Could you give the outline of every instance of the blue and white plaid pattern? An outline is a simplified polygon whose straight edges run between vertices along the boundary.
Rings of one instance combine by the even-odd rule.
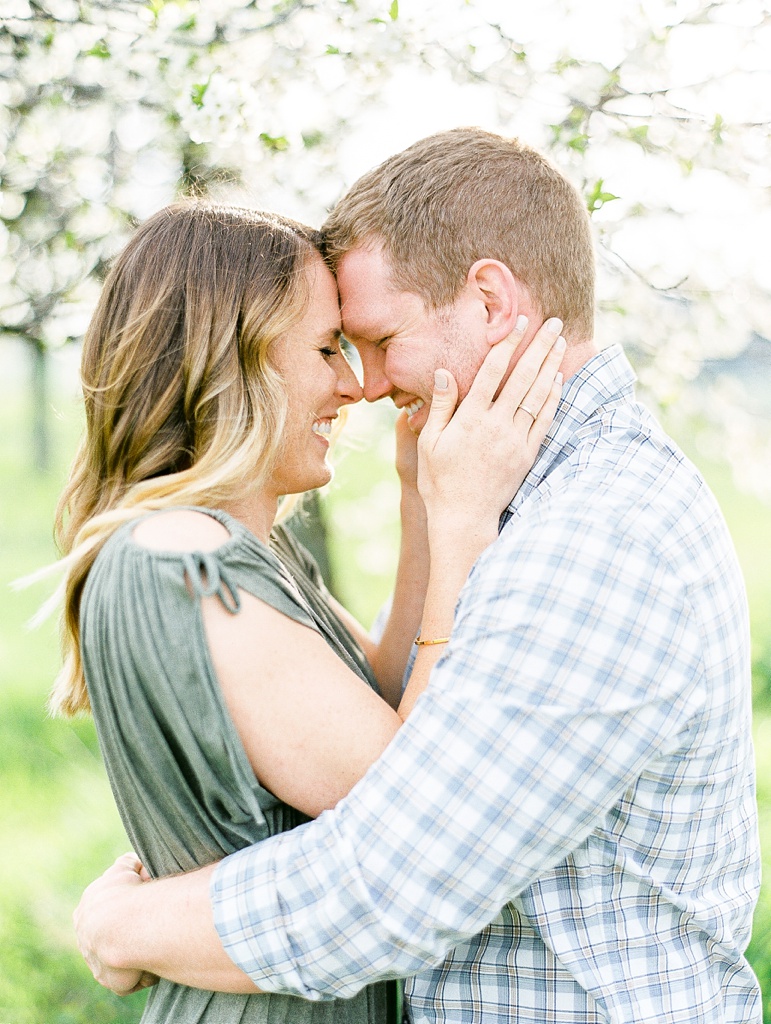
[[[415,974],[406,991],[412,1021],[538,1024],[731,1024],[761,1021],[759,986],[743,955],[760,882],[750,721],[749,648],[746,602],[741,576],[723,518],[700,476],[633,398],[633,372],[618,347],[598,355],[569,381],[549,437],[531,473],[509,508],[500,537],[479,559],[460,598],[451,642],[404,728],[346,800],[318,820],[231,856],[218,867],[212,887],[216,927],[229,954],[264,990],[293,992],[311,999],[348,996],[373,979]]]

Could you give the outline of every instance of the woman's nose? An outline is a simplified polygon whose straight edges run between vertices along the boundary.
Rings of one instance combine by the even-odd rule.
[[[338,386],[337,390],[340,397],[347,403],[355,403],[360,401],[364,394],[361,384],[359,382],[353,369],[348,362],[344,359],[344,365],[338,377]]]
[[[384,372],[385,362],[382,352],[373,347],[364,350],[360,346],[358,350],[361,361],[363,376],[363,396],[369,402],[374,402],[392,393],[392,384]]]

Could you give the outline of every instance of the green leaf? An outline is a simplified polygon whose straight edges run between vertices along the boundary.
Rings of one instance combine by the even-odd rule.
[[[325,55],[339,55],[341,51],[337,46],[331,45],[327,45],[325,52]]]
[[[649,125],[641,125],[639,126],[630,127],[627,132],[627,136],[631,141],[635,142],[645,148],[648,143]]]
[[[389,14],[392,21],[397,20],[399,15],[399,4],[398,0],[392,0],[389,10]]]
[[[580,132],[567,142],[568,147],[578,152],[583,153],[587,150],[589,143],[589,136]]]
[[[694,169],[694,161],[689,158],[684,158],[680,157],[678,161],[682,171],[685,176],[690,176]]]
[[[203,107],[205,95],[210,83],[210,79],[203,83],[197,83],[192,85],[190,96],[192,102],[199,110]]]
[[[619,198],[618,196],[604,190],[604,179],[600,178],[595,182],[590,191],[586,193],[586,199],[587,207],[590,213],[594,212],[605,204]]]
[[[100,39],[88,50],[83,52],[85,56],[93,56],[103,60],[110,59],[111,53],[105,39]]]
[[[286,151],[289,147],[289,142],[287,138],[283,136],[274,137],[269,135],[268,133],[261,133],[259,137],[266,148],[273,152],[281,152]]]
[[[723,133],[725,126],[725,122],[723,118],[720,114],[716,114],[713,122],[710,128],[710,134],[712,135],[713,141],[717,144],[723,144]]]
[[[320,130],[315,130],[302,133],[303,146],[307,149],[311,149],[321,144],[324,140],[324,133]]]
[[[566,57],[568,58],[562,58],[557,60],[554,65],[554,69],[555,73],[560,74],[569,69],[580,65],[580,62],[575,58]]]

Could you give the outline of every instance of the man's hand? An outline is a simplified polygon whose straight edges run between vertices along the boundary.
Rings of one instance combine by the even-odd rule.
[[[214,864],[182,874],[151,880],[135,854],[126,854],[86,889],[73,916],[80,951],[97,981],[119,995],[125,995],[153,985],[161,978],[187,986],[232,993],[251,994],[260,991],[225,952],[215,927],[209,893]]]
[[[111,954],[111,942],[115,937],[117,928],[130,919],[128,905],[124,915],[121,896],[130,894],[136,887],[145,884],[149,877],[135,854],[127,853],[118,858],[106,872],[87,887],[73,915],[74,924],[80,951],[97,982],[121,996],[127,995],[153,985],[159,981],[158,977],[145,971],[117,966]]]

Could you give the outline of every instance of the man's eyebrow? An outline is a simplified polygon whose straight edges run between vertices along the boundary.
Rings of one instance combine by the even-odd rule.
[[[382,324],[356,324],[356,330],[351,330],[347,332],[343,329],[344,336],[349,340],[353,339],[362,340],[374,344],[378,346],[392,337],[396,333],[396,329],[392,330],[388,329],[384,330]]]

